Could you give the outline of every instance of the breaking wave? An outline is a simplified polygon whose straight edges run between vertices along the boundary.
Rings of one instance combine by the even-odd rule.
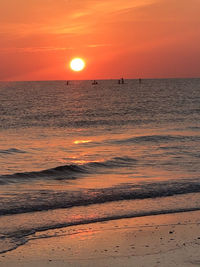
[[[10,175],[1,175],[0,178],[0,184],[4,185],[5,184],[14,183],[35,179],[45,179],[66,180],[75,179],[82,176],[87,174],[91,174],[100,172],[103,168],[110,169],[115,168],[119,168],[132,166],[136,164],[137,160],[129,157],[114,157],[113,159],[105,161],[99,162],[91,162],[84,164],[73,164],[60,166],[46,170],[30,172],[15,173]]]
[[[62,208],[69,208],[77,206],[86,206],[94,204],[106,203],[111,202],[125,200],[150,199],[160,198],[184,194],[195,193],[200,192],[200,183],[198,179],[193,181],[186,180],[176,181],[169,181],[153,183],[134,184],[123,184],[116,186],[106,188],[84,189],[77,191],[68,190],[62,191],[45,190],[41,190],[33,192],[21,194],[11,198],[7,202],[1,197],[0,211],[0,215],[24,213],[38,211],[50,210]]]

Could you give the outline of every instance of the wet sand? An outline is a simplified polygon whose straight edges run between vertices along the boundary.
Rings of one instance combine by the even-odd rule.
[[[200,211],[186,212],[173,214],[150,216],[136,218],[116,220],[105,222],[89,224],[63,228],[55,230],[50,230],[33,234],[30,241],[14,250],[0,255],[0,267],[27,267],[40,266],[38,267],[55,266],[61,267],[68,266],[85,266],[90,267],[115,266],[120,267],[139,266],[171,266],[200,266]]]

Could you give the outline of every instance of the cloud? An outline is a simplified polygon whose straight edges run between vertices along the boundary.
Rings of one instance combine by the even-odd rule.
[[[156,0],[106,0],[107,1],[99,0],[75,0],[71,1],[61,0],[10,0],[5,1],[1,0],[0,3],[0,31],[16,32],[16,34],[29,34],[37,32],[53,32],[64,33],[62,32],[71,33],[79,33],[88,31],[88,28],[99,20],[104,16],[104,20],[109,19],[109,15],[129,9],[137,8],[142,6],[150,4]]]
[[[86,46],[90,48],[104,47],[113,46],[110,44],[90,44]]]
[[[56,51],[64,51],[73,50],[73,47],[24,47],[18,48],[14,47],[11,47],[7,48],[0,48],[0,53],[31,53],[43,52]]]

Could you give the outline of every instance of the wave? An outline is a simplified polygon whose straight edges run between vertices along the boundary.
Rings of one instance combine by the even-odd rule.
[[[15,196],[11,198],[7,201],[1,197],[0,211],[0,215],[15,214],[31,212],[37,211],[52,210],[62,208],[69,208],[77,206],[86,206],[96,204],[112,202],[124,200],[150,199],[161,198],[165,197],[192,193],[196,193],[200,192],[200,180],[193,181],[183,180],[181,181],[170,181],[154,183],[132,184],[124,184],[107,188],[88,189],[84,189],[77,191],[63,191],[43,190],[26,193]]]
[[[146,135],[142,136],[138,136],[125,139],[117,140],[110,141],[113,143],[132,143],[149,142],[162,142],[179,141],[200,141],[200,136],[193,136],[175,135]]]
[[[26,151],[21,150],[14,148],[10,148],[5,150],[0,150],[0,154],[9,154],[22,153],[26,153]]]
[[[96,173],[100,171],[104,168],[109,169],[123,167],[128,167],[134,165],[132,164],[136,164],[137,160],[129,157],[115,157],[111,159],[106,161],[98,162],[91,162],[83,164],[74,164],[59,166],[49,169],[40,171],[28,172],[16,173],[9,175],[1,175],[0,178],[0,184],[5,185],[11,183],[15,183],[29,180],[34,179],[45,179],[66,180],[75,179],[84,175]]]

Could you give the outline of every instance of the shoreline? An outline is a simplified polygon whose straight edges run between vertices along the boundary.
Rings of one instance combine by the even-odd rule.
[[[9,252],[0,255],[0,265],[1,267],[50,266],[58,266],[62,267],[67,266],[118,266],[175,266],[200,266],[200,211],[191,211],[189,212],[175,213],[114,220],[67,227],[39,232],[32,235],[27,243]]]

